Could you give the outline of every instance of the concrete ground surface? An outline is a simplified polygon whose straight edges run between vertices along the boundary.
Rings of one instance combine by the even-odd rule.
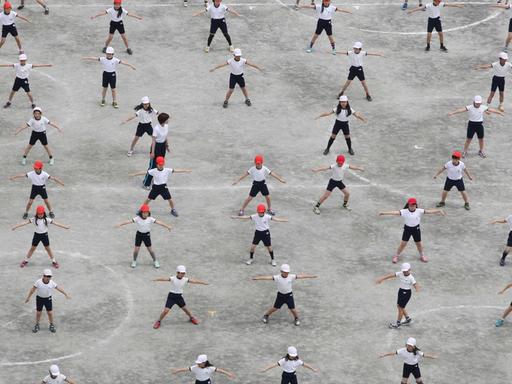
[[[397,280],[375,286],[375,278],[400,269],[390,261],[401,238],[402,219],[377,217],[379,210],[399,210],[410,195],[418,198],[421,207],[433,207],[439,199],[444,179],[432,180],[433,175],[464,142],[467,114],[447,118],[448,111],[470,104],[475,93],[488,97],[491,71],[473,71],[474,65],[496,61],[507,30],[508,15],[483,3],[466,3],[465,9],[446,8],[442,14],[448,53],[440,53],[435,35],[430,53],[423,52],[427,16],[421,12],[406,16],[398,2],[342,3],[353,15],[337,14],[332,21],[338,49],[349,49],[354,41],[362,41],[365,49],[384,53],[386,58],[366,57],[365,71],[374,102],[367,102],[357,80],[347,91],[352,107],[369,119],[367,124],[351,121],[355,157],[348,156],[343,138],[337,139],[329,156],[322,155],[334,118],[313,119],[332,108],[349,69],[346,55],[331,56],[326,36],[321,35],[312,54],[304,52],[316,24],[313,10],[295,11],[278,1],[235,0],[241,18],[227,17],[234,45],[242,49],[245,57],[264,68],[263,74],[249,68],[245,76],[253,107],[246,107],[237,88],[226,111],[221,107],[230,70],[207,71],[230,56],[221,32],[215,37],[210,54],[203,53],[209,28],[208,17],[190,17],[203,6],[201,0],[191,0],[187,9],[177,0],[125,0],[125,8],[145,18],[141,21],[129,18],[124,23],[135,55],[127,56],[118,34],[113,42],[118,57],[137,66],[136,72],[122,66],[118,73],[119,110],[99,106],[100,63],[79,61],[82,56],[99,55],[108,29],[108,18],[88,19],[109,5],[103,2],[51,0],[49,17],[31,0],[21,13],[34,23],[17,22],[30,63],[53,63],[55,67],[33,70],[30,82],[36,102],[50,120],[62,126],[64,133],[48,132],[56,163],[52,168],[39,144],[30,153],[27,166],[20,166],[21,153],[28,140],[27,130],[15,137],[12,132],[32,115],[24,92],[18,92],[10,109],[0,111],[1,191],[0,241],[3,282],[0,297],[1,383],[39,383],[53,362],[78,383],[192,383],[192,375],[171,376],[169,368],[190,366],[198,354],[206,353],[215,365],[234,371],[238,383],[279,383],[279,368],[263,374],[258,371],[282,357],[288,345],[296,345],[303,360],[320,369],[316,374],[302,368],[298,374],[301,383],[399,383],[402,363],[398,358],[378,359],[379,354],[399,349],[410,335],[417,338],[420,348],[440,358],[421,363],[425,383],[511,383],[510,320],[500,329],[493,324],[511,300],[512,294],[496,295],[510,280],[512,264],[502,268],[497,265],[509,228],[489,225],[490,220],[510,215],[511,154],[509,140],[511,97],[506,93],[506,115],[486,118],[486,160],[477,156],[476,139],[465,162],[476,180],[466,181],[472,209],[465,212],[460,195],[453,189],[446,204],[446,217],[427,216],[422,223],[424,245],[431,262],[421,265],[412,242],[401,259],[413,264],[413,273],[422,289],[407,306],[416,322],[396,331],[386,327],[395,317]],[[159,111],[171,113],[169,166],[192,169],[193,173],[172,175],[170,186],[180,217],[171,217],[162,199],[152,202],[152,215],[175,226],[170,233],[158,226],[152,230],[153,247],[162,264],[156,271],[142,248],[137,269],[130,268],[135,226],[114,229],[115,224],[131,218],[148,193],[140,187],[141,178],[131,178],[127,174],[146,169],[149,138],[143,137],[131,159],[125,156],[137,123],[119,124],[145,94]],[[279,273],[260,244],[252,267],[244,264],[254,229],[252,223],[231,220],[249,191],[250,181],[230,185],[252,165],[254,154],[264,154],[266,165],[287,179],[285,184],[269,181],[275,211],[289,223],[272,223],[271,230],[277,263],[289,262],[293,272],[316,273],[319,279],[295,282],[294,293],[303,324],[296,328],[284,307],[265,326],[259,319],[275,299],[275,283],[250,281],[254,275]],[[10,227],[20,221],[31,188],[27,180],[12,182],[7,177],[30,170],[35,159],[44,159],[46,171],[64,180],[65,188],[49,182],[48,191],[58,221],[71,226],[71,230],[50,227],[50,242],[62,267],[54,272],[54,278],[73,298],[54,295],[57,334],[48,333],[45,315],[40,333],[32,334],[35,302],[23,303],[29,288],[50,263],[40,247],[27,268],[19,269],[33,234],[30,226],[11,233]],[[164,305],[169,284],[151,282],[152,278],[170,276],[178,264],[186,264],[190,277],[209,281],[210,286],[187,286],[183,297],[202,324],[193,326],[182,312],[174,308],[158,330],[151,329]],[[313,205],[325,188],[330,173],[314,174],[309,169],[333,163],[337,153],[347,154],[349,163],[365,167],[365,173],[348,174],[345,181],[351,193],[350,212],[341,209],[341,194],[337,191],[322,207],[319,217],[312,212]],[[0,51],[2,63],[15,62],[18,54],[12,37]],[[0,89],[6,99],[14,77],[13,69],[3,68]],[[215,383],[230,382],[226,377],[216,373]],[[252,214],[261,195],[246,210]]]

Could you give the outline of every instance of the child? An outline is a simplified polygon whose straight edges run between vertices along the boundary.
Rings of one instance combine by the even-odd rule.
[[[134,108],[135,114],[130,117],[120,124],[124,124],[138,117],[138,123],[137,127],[136,132],[131,143],[129,151],[127,152],[127,156],[130,157],[132,156],[135,146],[138,141],[145,133],[151,137],[153,133],[152,121],[153,117],[158,117],[158,111],[152,107],[150,102],[149,97],[145,96],[141,98],[141,103]]]
[[[42,380],[42,384],[62,384],[66,383],[71,384],[75,384],[75,382],[70,378],[60,373],[60,368],[56,365],[51,365],[50,369],[49,370],[49,375],[48,375]]]
[[[12,5],[7,0],[3,6],[3,12],[0,13],[0,20],[2,23],[2,35],[0,41],[0,48],[4,45],[7,35],[11,34],[14,38],[18,47],[20,55],[24,53],[15,23],[16,17],[29,23],[31,22],[26,18],[18,14],[12,10]]]
[[[172,373],[175,374],[187,372],[191,372],[195,375],[196,379],[196,384],[211,384],[211,376],[214,372],[218,372],[223,374],[227,376],[231,379],[235,379],[235,375],[229,371],[225,369],[216,367],[211,364],[208,359],[207,355],[203,354],[197,356],[197,358],[194,365],[186,368],[182,368],[172,369]]]
[[[459,151],[454,151],[452,154],[452,161],[447,162],[433,177],[435,179],[446,170],[447,172],[447,176],[442,194],[441,201],[435,207],[444,207],[448,192],[455,186],[461,194],[464,201],[464,208],[470,211],[470,207],[467,193],[465,191],[465,187],[463,179],[463,172],[467,175],[470,180],[474,180],[469,173],[464,163],[460,159],[462,155]]]
[[[493,69],[493,74],[491,86],[491,91],[487,99],[487,103],[489,106],[492,102],[496,89],[500,90],[499,91],[499,105],[498,110],[502,112],[504,111],[503,103],[504,101],[505,79],[507,75],[511,73],[512,64],[508,60],[508,55],[504,52],[499,52],[499,61],[494,62],[490,64],[484,64],[476,66],[475,69]]]
[[[505,218],[501,219],[494,220],[489,224],[494,224],[498,223],[503,224],[508,224],[509,226],[509,233],[506,245],[501,258],[500,261],[500,266],[505,266],[505,260],[512,248],[512,215],[510,215]]]
[[[507,307],[502,316],[502,317],[495,322],[496,327],[500,327],[505,324],[504,323],[505,318],[512,312],[512,302],[509,307]],[[502,294],[508,289],[512,287],[512,283],[510,283],[503,289],[499,292],[498,293],[498,294]]]
[[[262,373],[276,367],[280,367],[283,371],[282,373],[281,384],[298,384],[296,373],[296,369],[301,366],[302,366],[316,373],[319,370],[314,368],[300,359],[296,348],[292,346],[287,348],[287,354],[277,362],[265,368],[261,371]]]
[[[170,152],[170,147],[168,139],[170,115],[162,111],[157,118],[158,122],[155,126],[152,133],[152,140],[150,150],[150,157],[148,169],[143,180],[143,188],[147,190],[151,189],[151,185],[153,178],[148,171],[156,167],[156,158],[161,157],[165,158],[167,152]]]
[[[39,5],[43,7],[44,11],[44,15],[48,15],[49,13],[49,8],[46,3],[42,0],[36,0],[36,1]],[[23,9],[25,5],[25,0],[21,0],[20,3],[20,5],[16,8],[19,10]]]

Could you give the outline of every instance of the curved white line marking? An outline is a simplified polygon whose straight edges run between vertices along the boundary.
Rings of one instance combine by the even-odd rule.
[[[1,363],[0,366],[20,366],[35,365],[44,363],[48,363],[52,362],[59,361],[76,357],[82,354],[82,352],[79,352],[72,354],[58,357],[49,359],[35,361],[17,362],[13,362]]]

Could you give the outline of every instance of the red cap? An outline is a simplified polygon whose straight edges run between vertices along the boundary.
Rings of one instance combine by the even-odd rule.
[[[117,4],[121,4],[122,2],[122,0],[114,0],[114,2],[112,3]]]
[[[164,165],[165,163],[165,158],[161,156],[158,156],[155,161],[156,161],[156,164],[159,165]]]
[[[11,3],[7,2],[5,2],[3,7],[5,11],[5,9],[12,9],[12,7]]]
[[[263,156],[261,155],[257,155],[256,157],[255,155],[254,163],[257,164],[263,164]]]
[[[33,165],[33,168],[36,169],[42,169],[43,167],[43,162],[39,161],[41,160],[36,160]]]
[[[407,202],[409,204],[407,205],[417,204],[417,202],[416,198],[409,198]]]
[[[259,204],[257,207],[257,213],[265,213],[266,211],[266,206],[263,204]]]
[[[460,151],[455,151],[452,153],[452,157],[454,157],[460,159],[462,156]]]
[[[140,208],[140,212],[150,212],[150,208],[149,205],[145,204],[143,204]]]
[[[345,161],[345,156],[343,155],[338,155],[336,158],[336,162],[339,163],[344,163]]]
[[[45,213],[45,207],[41,205],[39,205],[38,207],[37,205],[36,212],[37,214],[41,214]]]

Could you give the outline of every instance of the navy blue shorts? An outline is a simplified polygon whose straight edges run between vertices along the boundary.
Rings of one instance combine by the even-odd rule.
[[[320,35],[325,29],[326,34],[329,36],[333,35],[332,34],[332,27],[331,20],[328,20],[318,19],[317,26],[315,32],[316,35]]]
[[[254,236],[252,243],[254,245],[258,245],[262,240],[264,245],[264,246],[269,247],[267,246],[271,246],[271,238],[269,230],[264,231],[260,231],[256,230]]]
[[[421,237],[420,226],[410,227],[406,225],[404,225],[403,233],[402,237],[402,241],[408,242],[412,235],[414,242],[421,242]]]
[[[139,123],[137,127],[136,133],[135,136],[140,137],[141,137],[146,133],[147,135],[152,136],[153,130],[151,123]]]
[[[255,197],[260,191],[263,196],[267,196],[269,195],[269,191],[265,181],[253,181],[253,183],[249,194],[251,197]]]
[[[52,311],[52,297],[44,298],[37,296],[36,297],[36,309],[39,313],[40,312],[43,310],[44,307],[47,311]]]
[[[182,294],[177,294],[170,292],[169,293],[166,302],[165,307],[171,309],[174,305],[178,305],[178,307],[182,308],[186,306],[186,304],[183,298]]]
[[[38,195],[41,196],[42,199],[46,199],[48,198],[46,190],[45,185],[40,186],[32,185],[30,196],[30,200],[34,200]]]
[[[116,30],[121,34],[124,34],[125,32],[123,21],[122,20],[118,22],[112,21],[110,22],[109,33],[110,34],[114,34]]]
[[[400,288],[398,292],[397,299],[397,305],[401,308],[405,308],[407,304],[410,299],[412,294],[412,290],[408,289],[408,290]]]
[[[357,67],[355,66],[351,66],[349,70],[348,80],[353,80],[356,76],[360,81],[364,81],[365,79],[364,71],[362,66]]]
[[[465,191],[465,186],[463,180],[464,179],[455,180],[451,180],[453,179],[446,178],[445,184],[444,187],[444,191],[450,191],[454,186],[458,189],[456,190],[461,191],[459,192]]]
[[[116,87],[116,72],[108,72],[104,71],[103,73],[102,80],[102,87],[104,88],[108,88],[109,85],[111,89],[115,89]]]
[[[273,306],[275,308],[280,308],[285,304],[287,305],[289,309],[294,309],[295,305],[293,296],[293,292],[291,292],[287,294],[283,294],[279,292],[278,291],[277,296],[275,302]]]
[[[231,73],[230,76],[229,83],[229,87],[230,89],[234,89],[237,83],[241,88],[243,88],[245,87],[245,80],[243,76],[243,74],[239,75],[235,75]]]

